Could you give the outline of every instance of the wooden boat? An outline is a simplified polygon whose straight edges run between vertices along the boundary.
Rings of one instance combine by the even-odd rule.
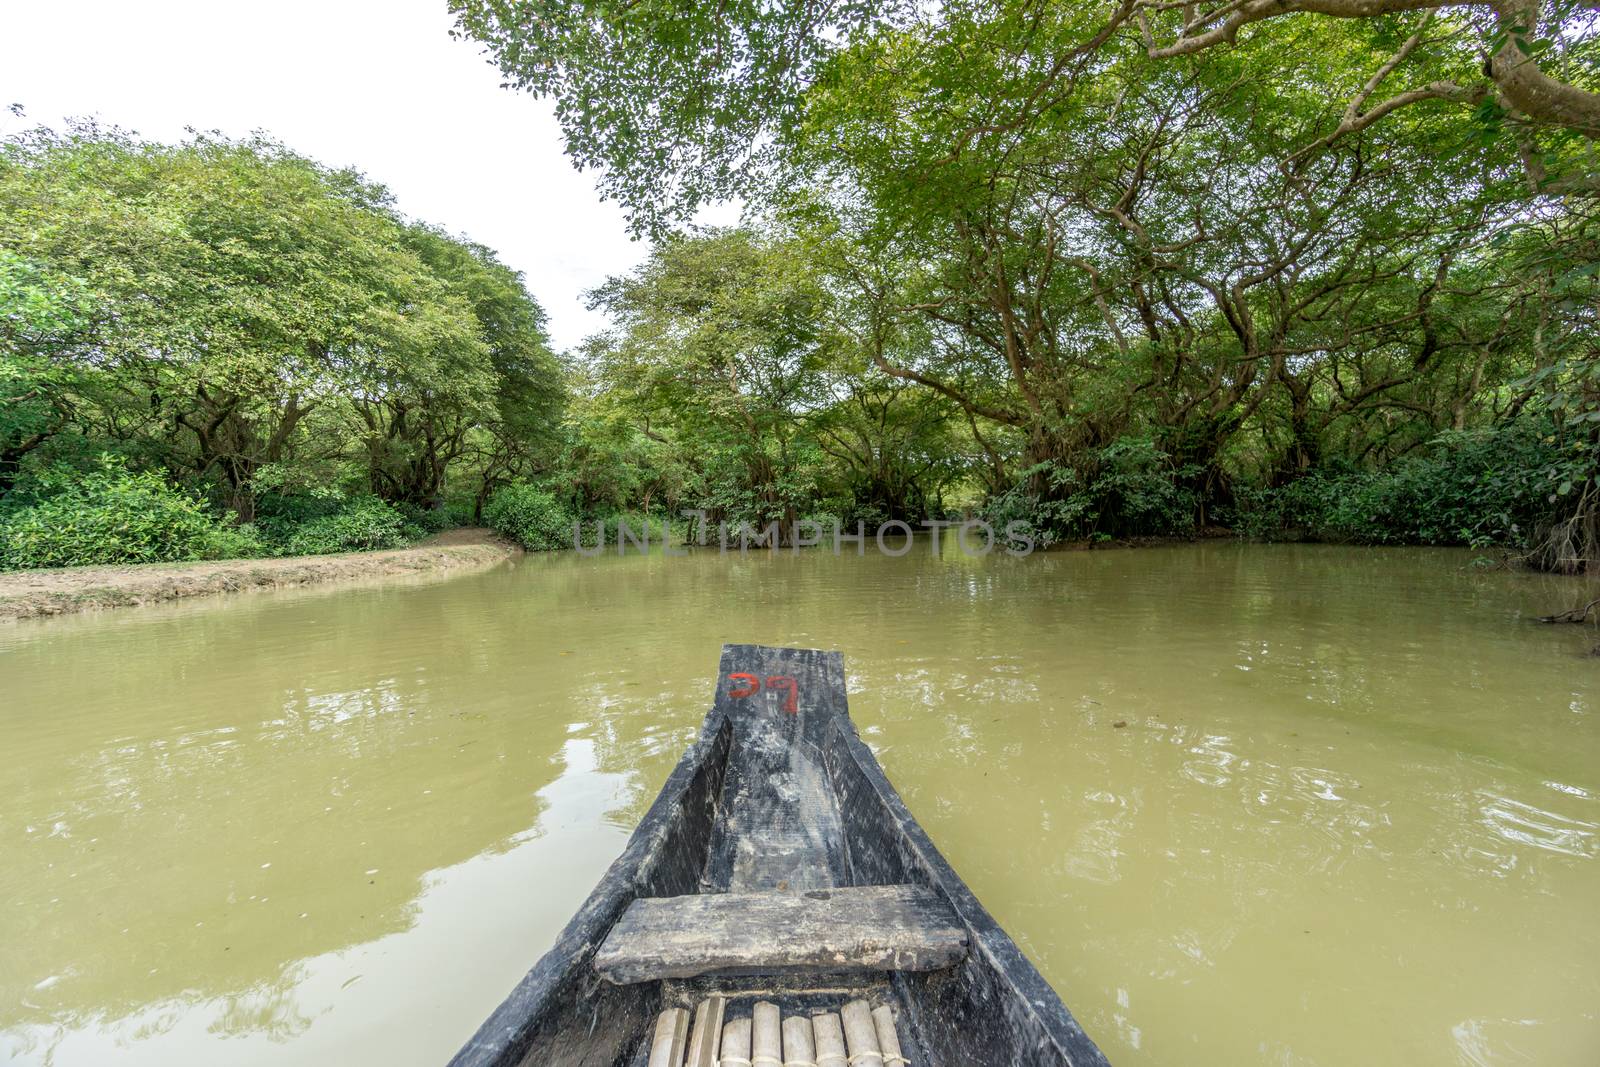
[[[921,1067],[1106,1064],[1104,1057],[1056,994],[943,858],[903,803],[849,719],[842,656],[836,652],[728,644],[723,650],[714,703],[700,731],[618,858],[551,948],[452,1060],[453,1067],[540,1065],[647,1067],[653,1032],[665,1008],[691,1008],[713,994],[726,998],[729,1019],[758,1000],[780,1005],[786,1014],[835,1011],[848,999],[892,1006],[903,1054],[889,1059]]]

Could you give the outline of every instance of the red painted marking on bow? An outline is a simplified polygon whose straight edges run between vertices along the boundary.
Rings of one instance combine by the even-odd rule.
[[[761,684],[759,678],[753,674],[741,672],[735,672],[728,675],[728,679],[730,683],[736,680],[747,680],[749,684],[748,688],[730,688],[728,695],[733,698],[743,698],[748,697],[759,691]]]
[[[765,682],[768,689],[781,688],[787,688],[788,694],[783,705],[783,710],[790,714],[797,714],[798,708],[798,682],[793,676],[768,676]]]

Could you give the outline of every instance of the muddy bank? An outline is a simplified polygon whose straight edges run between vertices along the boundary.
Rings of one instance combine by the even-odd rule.
[[[451,530],[417,546],[401,549],[319,556],[184,563],[81,567],[0,574],[0,624],[23,619],[245,591],[342,583],[368,583],[399,575],[476,570],[491,566],[521,552],[484,529]]]

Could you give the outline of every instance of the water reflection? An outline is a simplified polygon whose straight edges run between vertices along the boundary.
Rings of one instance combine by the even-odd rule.
[[[856,717],[920,819],[1118,1063],[1346,1063],[1592,1062],[1600,1041],[1597,927],[1600,745],[1593,723],[1592,637],[1517,624],[1571,595],[1521,575],[1462,573],[1465,554],[1206,546],[989,560],[831,556],[544,559],[443,584],[170,607],[0,631],[0,1058],[23,1063],[440,1063],[546,946],[624,840],[697,725],[724,639],[843,648]]]
[[[1596,853],[1596,832],[1600,825],[1594,822],[1566,817],[1514,799],[1480,790],[1478,794],[1482,825],[1496,835],[1515,845],[1527,845],[1553,852],[1574,856],[1593,857]]]

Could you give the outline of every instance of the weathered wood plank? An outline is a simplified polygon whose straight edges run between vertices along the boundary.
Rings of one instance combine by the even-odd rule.
[[[748,645],[724,646],[713,707],[727,716],[734,729],[734,748],[702,881],[705,888],[716,891],[798,890],[827,888],[845,881],[844,837],[834,793],[822,762],[820,745],[830,736],[833,720],[848,713],[842,658],[839,653]]]
[[[611,982],[625,984],[714,973],[784,973],[796,971],[927,971],[950,966],[966,955],[967,933],[954,914],[930,889],[909,885],[838,888],[805,892],[730,893],[634,900],[595,953],[595,970]]]

